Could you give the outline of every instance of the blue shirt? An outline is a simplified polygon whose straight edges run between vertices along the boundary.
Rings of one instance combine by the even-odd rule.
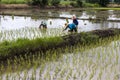
[[[68,25],[64,30],[66,30],[68,28],[71,30],[76,28],[76,25],[73,23],[69,24]]]

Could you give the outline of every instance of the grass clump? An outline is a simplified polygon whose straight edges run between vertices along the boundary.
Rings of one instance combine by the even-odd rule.
[[[54,37],[52,38],[37,38],[32,40],[28,39],[17,39],[14,43],[13,41],[7,42],[9,41],[4,41],[4,42],[0,44],[0,56],[2,57],[16,55],[21,55],[27,53],[39,51],[43,51],[43,52],[49,49],[50,48],[54,48],[54,46],[56,46],[63,40],[59,37]]]

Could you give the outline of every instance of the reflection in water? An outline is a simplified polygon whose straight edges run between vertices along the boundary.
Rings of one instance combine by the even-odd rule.
[[[14,15],[12,15],[12,20],[14,20]]]
[[[41,35],[42,36],[47,35],[47,29],[40,29]]]

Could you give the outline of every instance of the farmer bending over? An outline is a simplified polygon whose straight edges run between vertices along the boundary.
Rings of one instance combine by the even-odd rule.
[[[70,24],[66,23],[65,24],[65,29],[63,31],[67,29],[67,28],[71,29],[67,31],[69,32],[73,32],[73,31],[77,32],[77,29],[75,24],[73,23]]]
[[[47,29],[47,25],[45,21],[42,21],[39,27],[40,29],[44,28],[42,29]]]

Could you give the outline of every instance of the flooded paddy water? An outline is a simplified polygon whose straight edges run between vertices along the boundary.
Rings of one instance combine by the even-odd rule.
[[[0,79],[3,80],[120,80],[120,42],[119,40],[117,41],[113,41],[108,44],[109,45],[104,45],[104,44],[98,47],[94,48],[92,44],[91,49],[86,49],[85,50],[86,47],[81,47],[79,43],[78,46],[72,47],[70,51],[69,49],[71,48],[66,47],[64,53],[60,51],[48,51],[48,54],[53,52],[53,55],[49,55],[45,58],[41,58],[41,56],[37,55],[37,57],[33,55],[32,54],[32,59],[24,60],[22,59],[24,58],[16,59],[14,60],[15,64],[9,64],[9,59],[8,62],[8,66],[4,69],[4,65],[1,65],[0,69],[1,71],[3,70],[4,72],[1,72]],[[0,19],[0,42],[7,40],[15,40],[19,38],[25,38],[34,39],[40,37],[45,37],[62,36],[68,34],[67,31],[63,32],[61,31],[65,28],[63,27],[66,22],[67,17],[70,24],[73,20],[71,19],[72,15],[76,15],[78,18],[79,24],[78,28],[78,32],[83,32],[95,30],[99,29],[116,28],[120,28],[120,11],[108,10],[97,10],[87,10],[89,11],[74,10],[66,11],[68,10],[63,11],[51,10],[44,10],[38,11],[40,10],[34,10],[25,12],[25,11],[21,12],[12,10],[10,15],[9,11],[7,11],[1,12]],[[48,27],[47,31],[43,31],[38,28],[42,20],[47,22]],[[80,48],[84,48],[85,49],[83,52]],[[20,62],[21,63],[16,63],[16,62]]]
[[[5,30],[18,29],[28,27],[39,27],[40,24],[43,20],[47,22],[48,28],[62,28],[66,22],[66,18],[68,18],[69,23],[72,23],[72,15],[76,15],[78,19],[79,23],[79,26],[77,26],[81,29],[78,31],[88,31],[98,29],[115,28],[119,28],[120,22],[119,24],[120,20],[120,11],[109,10],[103,11],[98,11],[94,10],[88,11],[84,11],[78,10],[74,11],[74,10],[69,11],[65,11],[49,10],[44,10],[40,11],[36,10],[34,12],[34,10],[30,12],[31,11],[25,12],[25,11],[23,12],[11,10],[12,11],[5,11],[1,12],[0,19],[0,30]],[[52,21],[51,25],[50,22],[50,21]],[[18,16],[15,16],[16,15]]]
[[[86,11],[78,10],[71,10],[65,11],[67,10],[62,11],[52,10],[18,10],[4,10],[0,12],[0,30],[1,34],[6,34],[4,35],[0,35],[1,37],[0,41],[7,40],[12,40],[7,37],[7,35],[13,37],[13,39],[22,37],[22,38],[25,37],[33,38],[37,36],[41,37],[42,35],[43,37],[45,32],[45,36],[49,36],[51,35],[53,36],[57,34],[57,35],[61,35],[66,34],[67,31],[63,32],[62,31],[64,28],[64,24],[66,23],[66,19],[68,19],[69,23],[72,23],[72,15],[76,15],[78,19],[79,23],[78,28],[78,32],[90,31],[93,30],[100,29],[115,28],[119,28],[120,26],[120,14],[119,16],[120,11],[109,10],[103,11],[90,10]],[[48,28],[46,32],[44,31],[40,31],[39,28],[38,28],[41,22],[42,21],[46,21],[47,25]],[[26,35],[23,35],[24,34]],[[15,38],[14,37],[15,35]]]

